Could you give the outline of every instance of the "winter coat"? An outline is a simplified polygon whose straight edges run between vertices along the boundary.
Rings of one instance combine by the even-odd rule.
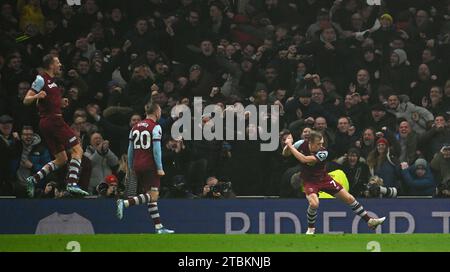
[[[111,174],[113,170],[119,163],[118,157],[109,149],[105,154],[100,154],[93,146],[89,146],[85,151],[84,155],[90,159],[92,168],[91,176],[88,189],[91,193],[95,191],[96,186],[102,182],[106,176]]]
[[[433,127],[421,135],[420,139],[420,143],[424,146],[425,153],[427,160],[431,160],[436,153],[440,153],[440,150],[444,144],[446,144],[450,143],[450,128],[442,128],[438,129],[435,127]]]
[[[427,166],[425,175],[421,178],[417,177],[415,172],[417,168],[413,165],[406,169],[401,170],[401,174],[403,179],[403,187],[402,185],[403,190],[402,195],[419,196],[432,196],[435,192],[436,187],[436,183],[432,174],[429,166]]]
[[[15,144],[14,158],[12,162],[14,171],[17,175],[18,181],[24,184],[27,177],[41,170],[44,165],[51,161],[51,157],[49,152],[42,142],[41,137],[37,134],[33,134],[33,140],[31,144],[31,150],[28,156],[28,161],[29,159],[34,166],[30,169],[21,166],[21,158],[23,150],[23,144],[22,142]],[[38,185],[38,187],[43,187],[46,182],[44,178]]]
[[[427,128],[427,123],[434,120],[433,114],[426,109],[418,106],[410,102],[409,102],[407,98],[402,97],[403,101],[399,105],[396,110],[387,110],[396,115],[397,119],[403,118],[407,120],[411,125],[412,130],[419,134],[426,132]],[[413,121],[413,116],[416,112],[419,116],[419,121]]]

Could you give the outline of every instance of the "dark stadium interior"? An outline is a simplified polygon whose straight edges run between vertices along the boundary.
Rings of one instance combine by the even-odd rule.
[[[127,166],[127,153],[131,124],[144,117],[144,105],[150,100],[160,105],[163,113],[159,122],[162,128],[162,158],[165,174],[161,179],[160,198],[231,198],[247,196],[303,198],[298,177],[299,163],[294,157],[282,157],[285,137],[291,132],[295,141],[308,138],[311,129],[321,132],[328,150],[328,171],[340,177],[335,180],[348,184],[347,188],[356,198],[434,197],[450,197],[450,0],[386,0],[380,5],[368,5],[365,0],[224,0],[220,1],[178,0],[163,1],[153,0],[82,0],[79,6],[75,1],[49,0],[0,0],[0,196],[26,197],[26,178],[53,159],[39,129],[39,117],[36,105],[24,106],[23,99],[38,74],[42,73],[43,57],[48,54],[58,57],[62,64],[62,75],[55,79],[69,103],[63,110],[63,117],[82,143],[83,152],[79,185],[94,196],[115,198],[137,195],[136,178]],[[201,97],[203,106],[216,105],[216,115],[203,114],[199,125],[226,123],[229,110],[237,120],[241,113],[245,120],[244,130],[225,128],[223,134],[243,135],[246,140],[195,140],[171,136],[171,128],[181,117],[177,111],[181,104],[193,109],[194,97]],[[251,122],[252,116],[243,112],[250,106],[279,106],[279,115],[268,113],[264,119],[277,122],[278,148],[272,151],[261,151],[260,147],[267,139],[250,140],[250,136],[261,134],[261,128]],[[63,168],[46,177],[36,188],[35,198],[71,198],[64,188],[67,169]]]

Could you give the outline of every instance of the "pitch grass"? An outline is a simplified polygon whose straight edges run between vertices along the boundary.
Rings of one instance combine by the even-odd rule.
[[[165,235],[143,234],[101,234],[97,235],[0,235],[0,252],[24,251],[29,252],[57,252],[72,251],[65,248],[70,241],[76,241],[80,244],[82,252],[116,252],[120,251],[145,252],[151,251],[168,252],[324,252],[369,252],[368,243],[372,241],[379,242],[381,252],[389,252],[393,251],[402,252],[425,252],[430,251],[435,252],[450,251],[450,234],[369,234],[317,235],[311,236],[291,234],[241,235],[201,234],[185,234]]]

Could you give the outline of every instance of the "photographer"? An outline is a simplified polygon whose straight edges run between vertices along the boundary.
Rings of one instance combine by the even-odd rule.
[[[161,193],[162,197],[160,198],[171,198],[190,199],[197,199],[198,197],[197,195],[193,194],[186,184],[186,180],[184,176],[182,175],[176,175],[171,179],[171,183],[170,186],[162,188]]]
[[[235,198],[236,196],[231,187],[231,182],[219,182],[219,181],[216,177],[212,176],[207,179],[206,184],[203,188],[202,197],[203,198],[219,199],[228,198]]]
[[[112,175],[109,175],[105,177],[104,182],[103,182],[98,185],[97,184],[96,190],[99,196],[101,197],[112,198],[116,198],[122,195],[123,191],[123,189],[120,185],[116,176]]]
[[[365,196],[369,198],[371,197],[374,198],[396,198],[398,192],[396,187],[389,187],[384,185],[384,183],[383,179],[377,176],[372,176],[369,180],[366,190],[364,193]]]

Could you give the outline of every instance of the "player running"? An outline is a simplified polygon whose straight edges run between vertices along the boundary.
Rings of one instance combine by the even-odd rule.
[[[68,160],[66,149],[70,150],[71,158],[66,180],[67,186],[66,188],[68,192],[80,195],[90,195],[80,188],[77,184],[79,180],[81,163],[83,152],[82,148],[76,136],[72,130],[65,122],[62,116],[61,108],[67,105],[67,100],[62,98],[62,90],[55,82],[54,77],[61,74],[61,64],[58,57],[48,54],[43,59],[43,64],[44,72],[37,76],[30,89],[25,96],[23,103],[29,105],[35,102],[37,103],[40,119],[39,125],[41,134],[44,138],[51,153],[55,159],[45,165],[42,169],[32,176],[27,178],[27,192],[30,197],[34,197],[34,190],[35,184],[46,177],[52,172],[60,168],[66,164]]]
[[[145,106],[146,118],[137,124],[132,128],[130,133],[128,153],[128,160],[129,170],[134,169],[138,182],[138,196],[130,197],[126,200],[119,199],[116,203],[117,207],[117,218],[123,219],[123,209],[131,206],[143,204],[147,204],[149,213],[153,221],[155,228],[157,234],[171,234],[175,231],[164,228],[161,222],[158,210],[157,202],[159,195],[160,177],[165,175],[162,164],[161,144],[162,132],[161,127],[157,122],[161,116],[161,109],[159,105],[155,103],[150,102]]]
[[[300,176],[303,182],[304,189],[309,205],[307,211],[308,229],[306,234],[315,234],[315,223],[317,216],[317,210],[319,206],[318,192],[322,191],[334,196],[349,205],[353,212],[364,219],[367,223],[370,229],[375,229],[385,221],[385,217],[379,218],[371,218],[361,204],[338,183],[327,174],[325,161],[328,155],[328,151],[323,146],[324,141],[321,133],[315,131],[311,131],[309,140],[300,140],[293,144],[293,138],[290,134],[285,141],[286,145],[283,150],[283,156],[294,155],[300,161],[302,166]]]

